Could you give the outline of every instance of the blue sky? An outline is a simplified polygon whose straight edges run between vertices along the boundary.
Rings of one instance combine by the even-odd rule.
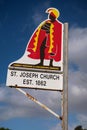
[[[0,70],[0,127],[7,127],[13,130],[19,130],[19,129],[23,130],[27,129],[34,130],[40,130],[38,129],[47,130],[61,130],[60,125],[61,122],[58,120],[53,116],[25,97],[14,89],[9,88],[5,86],[7,71],[8,64],[20,58],[24,53],[28,41],[34,30],[41,22],[47,18],[47,14],[45,12],[46,9],[50,7],[54,7],[58,9],[60,11],[60,15],[59,20],[63,23],[68,22],[69,24],[69,130],[73,130],[74,129],[76,125],[82,125],[87,128],[87,63],[86,59],[87,55],[87,6],[87,0],[51,0],[39,0],[41,1],[35,0],[24,0],[20,1],[14,0],[16,1],[8,0],[0,0],[0,57],[1,61]],[[48,104],[50,108],[51,108],[58,113],[60,113],[60,94],[56,92],[47,92],[43,91],[27,90],[28,91],[34,96],[36,97],[45,104]]]

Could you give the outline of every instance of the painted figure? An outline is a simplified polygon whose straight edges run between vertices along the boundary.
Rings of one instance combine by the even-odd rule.
[[[32,58],[33,59],[40,59],[40,63],[39,63],[35,65],[43,66],[44,64],[44,59],[49,60],[49,66],[53,66],[53,61],[56,61],[57,62],[61,60],[61,54],[62,38],[62,23],[61,23],[56,19],[58,18],[60,14],[58,10],[55,8],[48,8],[46,11],[47,14],[48,12],[48,19],[42,22],[37,28],[30,39],[28,43],[27,50],[29,53],[28,57]]]

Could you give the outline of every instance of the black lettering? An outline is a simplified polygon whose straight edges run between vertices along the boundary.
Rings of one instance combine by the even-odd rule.
[[[16,76],[16,73],[18,72],[14,71],[11,71],[11,76]]]
[[[49,79],[54,80],[59,80],[59,75],[54,75],[56,74],[52,75],[54,74],[41,74],[40,77],[42,79],[46,79],[51,80]]]
[[[36,85],[41,86],[46,86],[46,81],[40,80],[36,80]]]
[[[27,79],[23,79],[23,84],[30,85],[32,85],[32,80]]]
[[[38,78],[38,74],[25,72],[21,72],[20,77],[33,78]]]

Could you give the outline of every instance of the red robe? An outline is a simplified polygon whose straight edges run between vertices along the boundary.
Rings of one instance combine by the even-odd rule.
[[[62,27],[62,22],[61,24],[58,20],[54,20],[56,21],[52,23],[48,18],[47,20],[40,24],[33,34],[28,43],[27,50],[29,53],[28,57],[35,59],[40,59],[40,47],[42,43],[42,41],[43,41],[45,37],[47,37],[46,46],[45,53],[45,57],[44,59],[50,60],[48,59],[54,59],[56,61],[60,61],[61,59],[61,55],[62,39],[62,34],[63,36],[62,32],[63,34]],[[46,34],[46,31],[41,29],[41,26],[45,23],[51,23],[52,27],[50,30],[50,33]],[[52,52],[54,55],[51,55]]]

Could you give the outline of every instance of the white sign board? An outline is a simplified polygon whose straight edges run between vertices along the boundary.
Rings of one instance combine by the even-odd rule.
[[[9,77],[7,81],[7,86],[16,87],[18,87],[16,86],[23,88],[21,87],[26,88],[30,88],[39,89],[54,90],[62,90],[63,82],[63,76],[62,74],[52,73],[40,72],[28,70],[29,71],[25,70],[27,71],[23,70],[16,70],[8,69],[8,77]]]
[[[10,64],[8,67],[7,81],[6,85],[9,86],[15,87],[32,88],[37,89],[56,90],[63,90],[63,24],[59,21],[57,19],[59,16],[59,12],[57,9],[53,8],[50,8],[45,12],[49,14],[47,19],[40,24],[34,32],[30,38],[25,51],[24,55],[18,60]]]

